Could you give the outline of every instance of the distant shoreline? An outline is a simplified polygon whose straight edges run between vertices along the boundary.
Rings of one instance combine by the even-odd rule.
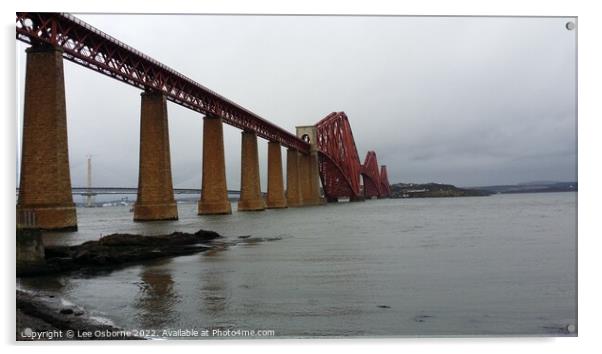
[[[578,192],[578,182],[545,182],[535,183],[529,183],[513,185],[500,185],[460,188],[450,184],[428,183],[423,184],[411,183],[398,183],[391,185],[391,198],[427,198],[450,197],[487,196],[498,194],[516,194],[539,193],[568,192]]]

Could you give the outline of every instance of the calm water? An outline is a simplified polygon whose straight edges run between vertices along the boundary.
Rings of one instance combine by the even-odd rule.
[[[79,232],[47,235],[48,243],[76,243],[114,232],[162,233],[211,229],[231,239],[245,234],[257,237],[283,237],[277,241],[238,245],[222,250],[151,262],[92,277],[68,276],[22,279],[18,285],[26,289],[51,290],[126,329],[274,329],[276,336],[298,337],[319,336],[511,335],[568,335],[567,326],[576,326],[576,193],[552,193],[463,198],[377,200],[305,208],[239,213],[230,216],[200,217],[196,215],[196,204],[179,204],[180,221],[173,222],[133,223],[127,207],[78,209]]]

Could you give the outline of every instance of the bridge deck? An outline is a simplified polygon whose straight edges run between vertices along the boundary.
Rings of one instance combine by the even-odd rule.
[[[191,79],[71,15],[64,13],[37,13],[17,12],[16,17],[16,39],[32,44],[48,44],[63,50],[63,58],[141,89],[161,92],[170,100],[189,109],[208,115],[220,117],[226,123],[243,130],[255,132],[258,136],[268,140],[277,142],[305,153],[309,152],[309,144],[291,133],[205,87]]]

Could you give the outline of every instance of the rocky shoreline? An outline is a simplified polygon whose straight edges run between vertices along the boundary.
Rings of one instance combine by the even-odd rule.
[[[124,340],[140,340],[144,339],[93,317],[83,308],[66,302],[54,294],[36,294],[20,290],[16,290],[16,341],[35,341],[40,340],[44,341],[59,340],[113,340],[117,339]]]
[[[267,238],[253,237],[246,235],[227,240],[214,231],[200,230],[194,233],[175,232],[166,235],[148,236],[133,234],[111,234],[94,241],[90,241],[74,246],[43,246],[39,232],[17,230],[18,243],[17,252],[17,277],[31,277],[68,272],[83,272],[90,274],[118,269],[153,259],[193,254],[212,249],[221,249],[238,244],[252,244],[280,240],[280,237]],[[65,301],[59,295],[46,292],[35,293],[16,289],[16,340],[101,340],[144,339],[93,317],[83,308]],[[21,249],[18,242],[22,243]]]
[[[90,241],[74,246],[44,246],[39,231],[33,230],[17,230],[18,247],[17,252],[17,277],[32,277],[57,273],[77,271],[90,272],[111,270],[153,259],[198,253],[216,247],[210,242],[222,237],[214,231],[200,230],[194,233],[175,232],[167,235],[148,236],[133,234],[111,234],[94,241]],[[81,307],[69,303],[55,294],[47,293],[35,293],[16,290],[16,341],[51,340],[103,340],[144,339],[121,329],[93,318]]]
[[[200,230],[194,233],[175,232],[167,235],[147,236],[132,234],[113,234],[105,236],[95,241],[90,241],[74,246],[43,246],[41,260],[36,263],[29,262],[25,265],[17,265],[17,276],[35,276],[47,274],[80,270],[100,270],[113,269],[129,264],[158,258],[192,254],[204,251],[213,247],[208,242],[221,237],[218,233],[212,231]]]

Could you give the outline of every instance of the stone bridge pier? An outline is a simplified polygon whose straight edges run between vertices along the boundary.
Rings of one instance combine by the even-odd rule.
[[[266,204],[261,194],[259,167],[257,140],[255,132],[242,131],[241,166],[241,190],[240,199],[238,203],[238,211],[260,211],[266,209]]]
[[[202,189],[201,198],[198,204],[198,215],[231,214],[231,204],[228,198],[225,167],[225,158],[223,138],[223,126],[222,119],[218,117],[213,117],[208,115],[204,117],[203,124],[203,148],[202,171]]]
[[[162,93],[144,92],[141,95],[140,146],[138,192],[136,202],[134,206],[134,221],[171,220],[178,220],[177,206],[175,201],[172,182],[166,98]]]
[[[76,211],[71,191],[71,183],[69,165],[66,109],[62,51],[51,47],[41,46],[32,46],[26,50],[27,56],[24,105],[22,150],[19,194],[16,208],[17,214],[17,226],[24,228],[37,228],[49,230],[77,230]]]
[[[303,200],[299,175],[299,157],[300,153],[296,150],[290,147],[287,151],[287,188],[286,193],[287,203],[289,207],[298,207],[303,205]]]
[[[300,154],[299,159],[299,178],[303,202],[303,205],[318,205],[323,203],[320,193],[320,183],[318,159],[317,138],[317,134],[315,126],[298,126],[296,129],[297,136],[310,144],[310,150],[308,154]]]
[[[276,142],[268,142],[268,183],[267,206],[269,208],[287,208],[287,201],[285,195],[283,177],[281,147],[280,143]]]

